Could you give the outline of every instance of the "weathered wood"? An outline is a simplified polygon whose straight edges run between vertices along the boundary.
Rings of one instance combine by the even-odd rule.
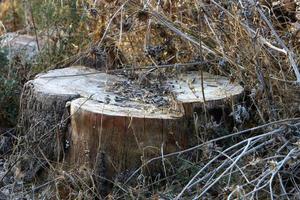
[[[37,56],[39,52],[39,48],[38,47],[42,48],[45,45],[43,40],[40,38],[38,38],[39,41],[36,40],[36,37],[28,35],[24,35],[16,33],[6,33],[0,37],[0,47],[3,48],[7,48],[8,52],[8,58],[10,61],[13,57],[18,56],[22,59],[26,61],[29,61],[33,59]]]
[[[71,102],[71,111],[72,119],[71,124],[72,130],[71,153],[70,158],[72,162],[81,165],[86,162],[89,167],[94,167],[95,160],[98,152],[104,152],[109,162],[107,166],[108,173],[105,175],[111,178],[112,175],[140,165],[143,159],[148,159],[154,156],[159,156],[161,151],[162,145],[166,153],[175,151],[187,147],[187,142],[188,136],[186,131],[185,122],[182,118],[181,114],[177,115],[165,114],[158,110],[154,113],[150,113],[146,110],[136,110],[135,108],[125,107],[118,105],[108,105],[91,100],[82,99],[78,99]]]
[[[59,153],[56,148],[61,145],[62,141],[67,143],[69,147],[66,159],[70,166],[80,167],[85,166],[93,170],[101,176],[111,178],[119,172],[139,166],[143,161],[155,156],[180,150],[188,147],[190,135],[187,128],[187,118],[191,116],[192,109],[196,105],[203,104],[202,85],[199,73],[193,72],[177,77],[170,78],[162,82],[161,87],[153,91],[146,87],[137,86],[135,82],[129,81],[126,77],[102,73],[80,66],[54,70],[40,75],[25,85],[22,97],[22,123],[28,130],[32,129],[28,136],[34,140],[45,134],[49,136],[47,141],[39,143],[46,146],[46,142],[53,142],[51,148],[40,146],[47,158],[56,158]],[[235,84],[231,84],[225,78],[211,75],[205,73],[203,82],[205,102],[211,105],[221,104],[226,99],[234,98],[243,92],[243,88]],[[60,121],[70,119],[68,137],[61,136],[61,131],[67,129],[53,129]],[[69,111],[69,117],[62,117],[66,106]],[[169,90],[161,93],[161,88]]]
[[[25,149],[29,149],[32,151],[24,151],[26,153],[18,163],[15,168],[15,177],[18,179],[22,179],[25,181],[29,181],[33,179],[38,171],[47,164],[46,159],[55,160],[60,157],[62,152],[64,139],[64,133],[66,132],[66,128],[67,121],[63,114],[66,113],[66,103],[71,100],[80,96],[75,93],[65,93],[44,91],[43,87],[34,80],[28,82],[24,85],[21,97],[19,128],[20,128],[26,146],[21,146]]]
[[[239,85],[235,83],[230,83],[230,81],[224,77],[214,75],[204,72],[203,73],[194,71],[190,71],[183,74],[178,75],[178,77],[173,77],[166,82],[171,86],[171,90],[175,97],[177,102],[183,105],[185,112],[185,116],[191,116],[194,109],[198,107],[202,107],[204,103],[208,109],[217,107],[223,105],[228,101],[235,101],[243,92],[243,88]],[[203,75],[203,81],[201,80]]]

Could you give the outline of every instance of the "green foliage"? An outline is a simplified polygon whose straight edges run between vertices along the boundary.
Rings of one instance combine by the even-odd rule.
[[[36,74],[46,70],[60,62],[78,53],[78,51],[87,45],[91,41],[86,38],[86,34],[85,23],[87,19],[87,16],[85,12],[78,12],[83,8],[74,1],[70,1],[66,2],[47,0],[42,3],[38,0],[29,0],[12,6],[13,10],[8,10],[8,13],[5,17],[4,22],[9,27],[9,31],[13,31],[13,20],[16,20],[24,25],[25,20],[30,27],[26,27],[27,33],[35,36],[36,32],[42,41],[42,38],[46,38],[43,49],[37,58],[33,62],[27,63],[21,60],[17,57],[8,61],[7,56],[7,49],[0,49],[0,126],[12,126],[16,124],[19,106],[19,100],[22,87],[25,82]],[[25,27],[15,26],[22,30]]]
[[[83,8],[77,5],[76,1],[69,1],[67,2],[46,0],[41,4],[39,0],[31,0],[29,5],[32,9],[30,15],[31,16],[30,20],[34,22],[32,29],[36,29],[38,35],[42,37],[47,38],[46,43],[47,50],[43,50],[37,63],[35,63],[33,67],[34,73],[38,73],[49,68],[56,64],[77,54],[80,50],[85,48],[90,42],[90,38],[87,37],[88,34],[85,25],[87,21],[87,14],[84,12],[82,12]],[[32,36],[36,33],[32,32]]]
[[[3,65],[4,66],[8,64],[7,54],[7,50],[3,48],[0,48],[0,63],[1,69]]]
[[[15,69],[11,68],[7,59],[7,50],[5,49],[0,49],[0,126],[10,126],[15,124],[16,122],[18,110],[19,94],[20,89],[19,83],[20,81]]]

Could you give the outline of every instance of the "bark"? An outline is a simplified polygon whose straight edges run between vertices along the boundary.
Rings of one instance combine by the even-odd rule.
[[[21,110],[20,127],[26,142],[25,154],[18,164],[15,171],[17,177],[30,181],[40,169],[51,160],[57,161],[66,151],[65,159],[71,168],[84,167],[94,170],[99,191],[106,189],[102,186],[107,184],[103,178],[112,179],[124,171],[138,167],[145,161],[153,157],[187,148],[192,137],[192,132],[188,126],[194,108],[205,104],[212,107],[222,105],[225,101],[235,99],[243,93],[243,87],[231,83],[223,77],[204,74],[202,83],[200,74],[196,72],[188,73],[180,77],[171,77],[163,81],[159,87],[143,87],[131,81],[125,77],[103,73],[84,67],[79,66],[54,70],[38,76],[33,80],[27,83],[24,87],[21,99]]]

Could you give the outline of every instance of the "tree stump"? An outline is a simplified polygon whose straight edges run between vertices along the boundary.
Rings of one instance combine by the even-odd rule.
[[[160,83],[157,87],[141,86],[123,76],[111,75],[80,66],[61,69],[53,70],[40,75],[25,85],[21,101],[22,107],[22,125],[31,131],[27,135],[36,140],[42,136],[47,135],[48,140],[41,143],[40,147],[43,151],[45,156],[52,159],[60,153],[54,153],[61,148],[62,143],[69,148],[65,158],[70,167],[80,167],[84,166],[94,170],[99,175],[110,179],[120,172],[140,166],[143,161],[153,157],[187,148],[191,137],[188,127],[187,119],[191,117],[192,107],[204,102],[201,89],[204,88],[205,102],[213,105],[221,102],[228,98],[235,98],[243,92],[243,88],[238,85],[229,83],[224,77],[215,76],[204,73],[204,82],[196,72],[189,72],[180,77],[172,77]],[[69,128],[67,134],[66,126],[58,126],[61,122],[67,123]],[[66,106],[69,114],[64,116]],[[46,143],[52,144],[47,146]]]
[[[16,33],[7,33],[0,37],[0,47],[2,48],[6,48],[8,51],[8,56],[7,56],[9,60],[17,56],[22,60],[27,61],[25,62],[32,61],[32,59],[35,59],[39,52],[39,48],[43,48],[44,44],[45,46],[45,41],[40,38],[38,38],[38,42],[36,38],[36,37],[28,35],[24,35]]]

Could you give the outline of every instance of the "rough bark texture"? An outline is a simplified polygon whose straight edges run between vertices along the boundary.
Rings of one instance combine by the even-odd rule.
[[[20,125],[27,145],[25,149],[30,149],[16,167],[16,176],[28,180],[32,179],[38,170],[47,163],[47,159],[59,159],[64,141],[66,146],[70,145],[66,159],[71,167],[80,167],[85,166],[93,170],[97,176],[111,179],[118,173],[141,166],[142,162],[152,157],[184,149],[188,146],[191,133],[188,129],[187,124],[192,115],[194,107],[206,103],[210,105],[220,105],[227,99],[231,99],[243,93],[243,88],[238,85],[229,83],[225,78],[206,74],[202,83],[199,73],[193,72],[180,78],[174,77],[164,81],[157,87],[143,87],[130,81],[125,77],[102,73],[83,67],[78,66],[50,71],[40,75],[25,85],[21,100],[21,114]],[[101,178],[96,179],[99,191],[103,189],[103,185],[108,184]],[[66,114],[66,104],[70,109],[70,115]],[[66,135],[68,125],[70,131]],[[204,99],[203,97],[202,88],[204,88]],[[70,124],[66,119],[70,119]]]
[[[74,94],[68,95],[69,94],[61,95],[49,94],[36,90],[34,84],[30,81],[24,85],[24,86],[21,98],[21,113],[19,125],[21,135],[23,136],[26,146],[23,146],[24,150],[24,154],[16,166],[15,171],[15,175],[18,179],[22,179],[25,181],[29,181],[33,179],[35,175],[41,168],[47,164],[47,159],[53,160],[54,159],[58,159],[62,153],[64,134],[65,133],[68,121],[66,115],[67,110],[65,103],[79,96]]]

